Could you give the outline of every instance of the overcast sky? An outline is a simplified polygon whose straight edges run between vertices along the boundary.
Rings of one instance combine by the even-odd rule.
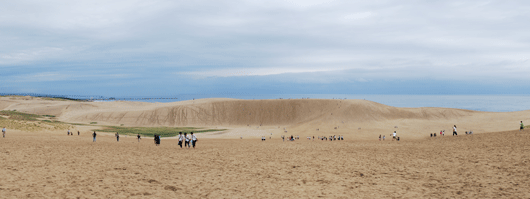
[[[259,93],[263,94],[296,93],[300,94],[337,93],[356,94],[360,93],[395,94],[528,94],[530,89],[530,1],[454,1],[450,0],[430,1],[352,1],[315,0],[259,1],[171,1],[157,0],[143,1],[127,0],[119,1],[79,0],[31,1],[0,1],[0,92],[27,92],[57,94],[76,94],[118,96],[175,95],[185,93],[201,94],[224,93]]]

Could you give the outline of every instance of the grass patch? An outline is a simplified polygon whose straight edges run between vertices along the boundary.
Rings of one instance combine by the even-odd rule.
[[[151,137],[156,134],[162,137],[172,137],[177,136],[179,132],[186,133],[194,132],[195,133],[200,133],[218,131],[223,131],[227,129],[203,129],[192,127],[129,127],[107,126],[102,130],[97,129],[92,131],[109,132],[117,132],[120,134],[130,134],[134,135],[139,134],[147,137]]]
[[[97,124],[97,122],[90,122],[90,124]]]
[[[1,112],[0,110],[0,115],[8,116],[10,120],[11,119],[14,120],[33,121],[37,121],[37,118],[42,118],[42,116],[34,114],[31,114],[19,112],[6,110],[2,110]]]
[[[57,116],[52,115],[43,115],[42,116],[46,117],[50,117],[53,118]]]

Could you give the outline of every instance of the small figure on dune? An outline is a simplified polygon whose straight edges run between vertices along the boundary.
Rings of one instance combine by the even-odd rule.
[[[383,142],[385,140],[386,136],[384,134],[383,137]]]
[[[520,123],[520,131],[524,131],[524,127],[525,127],[522,121]]]
[[[391,135],[393,136],[392,140],[393,142],[396,138],[396,136],[397,134],[395,130],[394,133]]]
[[[93,142],[96,142],[96,137],[97,135],[95,130],[92,135],[93,137]]]
[[[183,137],[182,132],[179,132],[178,144],[182,149],[182,143],[184,139],[184,135]]]
[[[184,144],[185,149],[187,146],[189,149],[189,139],[186,132],[185,134],[184,132],[185,146]]]
[[[454,125],[453,130],[453,136],[455,136],[456,135],[457,137],[457,129],[456,125]]]
[[[139,141],[140,143],[141,138],[140,134],[137,134],[138,143]]]
[[[156,146],[159,146],[160,144],[160,136],[155,134],[154,137],[154,141]]]
[[[115,136],[117,140],[118,143],[119,141],[119,135],[120,137],[119,133],[116,133]]]
[[[193,148],[195,148],[196,144],[197,140],[198,141],[197,137],[192,133],[194,132],[191,132],[191,143]]]
[[[380,142],[382,137],[380,133],[379,138],[379,140]]]
[[[70,130],[68,128],[67,135],[70,135]]]
[[[2,129],[3,138],[5,138],[6,133],[6,129],[4,126]]]
[[[80,133],[80,132],[78,131],[77,133],[79,137]]]

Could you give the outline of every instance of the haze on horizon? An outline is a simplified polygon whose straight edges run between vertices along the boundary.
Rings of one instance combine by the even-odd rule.
[[[170,96],[178,94],[285,94],[528,94],[529,87],[530,57],[530,1],[516,1],[360,1],[302,0],[257,2],[253,1],[98,1],[68,1],[64,0],[36,1],[3,1],[0,5],[0,89],[2,93],[30,93],[124,96]]]

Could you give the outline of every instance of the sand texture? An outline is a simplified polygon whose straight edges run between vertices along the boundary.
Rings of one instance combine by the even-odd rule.
[[[220,133],[207,133],[202,136],[220,139],[224,138],[259,137],[272,134],[278,136],[283,135],[317,136],[342,135],[354,140],[373,140],[381,134],[388,135],[394,131],[398,131],[399,136],[405,139],[415,139],[424,138],[430,134],[446,130],[446,133],[451,133],[453,125],[457,125],[459,132],[471,131],[475,133],[496,132],[519,128],[519,121],[527,119],[530,111],[507,112],[503,113],[482,112],[458,109],[440,108],[398,108],[364,100],[327,100],[321,99],[247,100],[225,99],[206,99],[167,103],[153,103],[120,101],[112,102],[91,102],[57,101],[38,99],[16,99],[5,97],[0,99],[0,106],[7,110],[13,110],[42,115],[56,115],[59,120],[66,122],[87,124],[94,122],[105,125],[144,126],[195,127],[222,128],[230,130]]]
[[[152,139],[145,138],[139,143],[132,137],[122,137],[119,143],[111,135],[100,135],[94,144],[86,131],[80,137],[46,133],[31,133],[11,131],[6,138],[0,138],[0,197],[5,198],[529,198],[530,160],[530,131],[522,132],[518,131],[442,137],[399,141],[310,141],[302,139],[292,142],[283,142],[278,138],[262,142],[258,139],[201,139],[196,149],[180,149],[174,139],[163,139],[160,146],[155,146]]]

